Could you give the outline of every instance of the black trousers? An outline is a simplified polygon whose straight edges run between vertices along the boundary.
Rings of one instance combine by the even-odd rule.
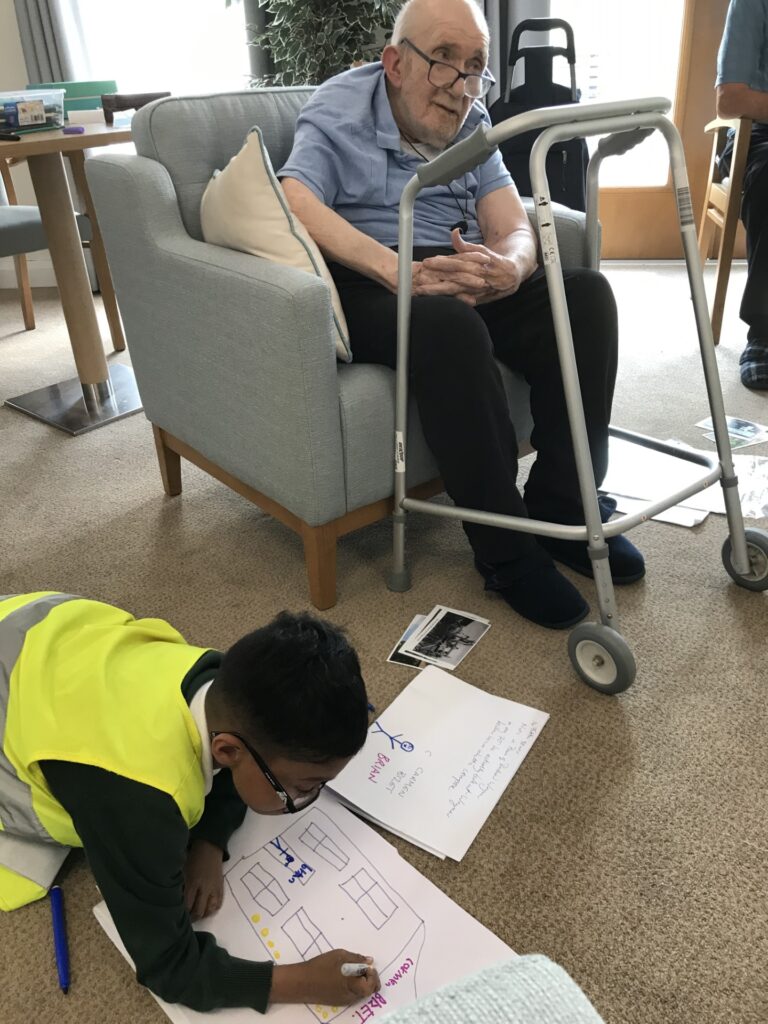
[[[449,494],[456,504],[483,510],[570,523],[584,522],[546,281],[540,269],[514,295],[475,308],[453,297],[414,296],[411,317],[409,385],[417,404],[425,437],[438,465]],[[617,363],[617,324],[615,302],[608,282],[596,271],[574,270],[565,272],[565,284],[593,465],[598,484],[607,470],[608,430]],[[359,363],[376,363],[394,368],[396,361],[396,296],[368,278],[337,264],[330,264],[348,323],[354,360]],[[517,443],[496,358],[525,377],[531,388],[531,408],[535,425],[531,440],[538,454],[525,488],[525,502],[516,485],[518,468]],[[467,523],[463,525],[478,559],[492,563],[516,560],[537,550],[534,536]],[[415,259],[447,250],[414,250]]]
[[[741,215],[746,231],[748,274],[740,310],[740,317],[748,326],[748,341],[758,340],[768,344],[768,125],[756,123],[753,127],[745,174]],[[724,173],[728,174],[732,153],[732,141],[728,141],[720,160],[720,166]]]

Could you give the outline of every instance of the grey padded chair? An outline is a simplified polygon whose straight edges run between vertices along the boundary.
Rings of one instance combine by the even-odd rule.
[[[605,1024],[602,1018],[576,983],[562,967],[541,954],[529,954],[486,968],[470,976],[459,979],[399,1010],[394,1011],[387,1018],[388,1024],[477,1024],[480,1020],[491,1024]],[[383,990],[386,999],[386,986]]]
[[[381,366],[336,363],[330,293],[320,278],[201,241],[199,202],[212,173],[239,151],[251,126],[259,124],[276,170],[290,153],[296,118],[312,89],[282,88],[196,97],[162,99],[137,111],[131,126],[138,156],[101,152],[86,162],[87,175],[107,251],[144,410],[153,427],[163,485],[168,496],[181,492],[180,458],[187,459],[239,492],[297,532],[303,539],[312,603],[321,610],[336,601],[336,544],[338,537],[387,516],[393,505],[394,372]],[[408,486],[422,498],[443,489],[412,404],[410,416]],[[584,216],[562,208],[557,221],[564,265],[582,265]],[[527,440],[531,427],[527,383],[501,368],[518,437]]]
[[[48,249],[48,243],[37,205],[17,205],[15,192],[6,160],[0,156],[0,258],[13,256],[25,330],[35,329],[34,309],[25,254]],[[82,241],[91,241],[91,225],[86,215],[77,214],[78,230]]]

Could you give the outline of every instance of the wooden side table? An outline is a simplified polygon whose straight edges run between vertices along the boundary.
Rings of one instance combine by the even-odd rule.
[[[5,400],[5,404],[74,435],[89,431],[142,409],[132,370],[120,364],[108,367],[103,347],[73,205],[63,163],[63,155],[68,156],[92,226],[91,248],[98,276],[111,286],[108,263],[83,168],[85,150],[131,141],[131,128],[111,128],[104,125],[85,125],[83,134],[68,135],[59,130],[36,132],[23,135],[20,141],[0,141],[0,159],[26,157],[45,230],[76,367],[77,377]],[[109,312],[113,336],[123,333],[115,306]]]

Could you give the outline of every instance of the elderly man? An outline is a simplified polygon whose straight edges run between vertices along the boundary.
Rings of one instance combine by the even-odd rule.
[[[768,390],[768,0],[731,0],[717,62],[716,94],[718,115],[725,118],[748,117],[754,121],[745,175],[741,216],[746,228],[748,271],[740,312],[741,319],[748,325],[747,344],[740,358],[742,384],[753,389]],[[721,159],[721,166],[727,175],[730,166],[733,144],[730,140]]]
[[[457,504],[495,512],[574,524],[584,522],[545,278],[537,264],[536,241],[516,188],[497,153],[452,184],[423,189],[415,205],[410,378],[426,440],[436,459],[450,496]],[[321,85],[300,113],[292,154],[280,173],[289,204],[328,258],[345,310],[355,361],[395,366],[396,352],[398,204],[403,187],[418,166],[490,119],[481,101],[493,80],[487,70],[489,35],[484,18],[473,0],[411,0],[403,6],[381,61],[348,71]],[[584,575],[593,575],[585,543],[563,542],[466,523],[465,529],[487,589],[498,592],[514,610],[536,624],[563,629],[583,619],[589,608],[580,593],[555,567],[552,556]],[[617,331],[615,305],[608,283],[597,272],[566,272],[566,287],[595,475],[599,484],[606,472],[609,418],[616,370]],[[538,453],[522,498],[517,489],[517,443],[495,357],[524,375],[530,385],[534,430],[531,440]],[[609,541],[611,570],[616,583],[629,583],[644,576],[643,556],[622,536]],[[606,502],[603,511],[607,518],[614,509]]]

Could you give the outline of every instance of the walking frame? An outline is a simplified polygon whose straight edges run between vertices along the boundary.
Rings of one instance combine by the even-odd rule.
[[[396,380],[393,563],[388,585],[393,592],[410,589],[410,575],[405,563],[405,530],[407,513],[413,511],[570,541],[586,541],[596,584],[600,622],[579,623],[569,634],[568,653],[577,672],[587,684],[604,693],[618,693],[630,687],[636,675],[633,653],[619,631],[619,622],[608,558],[607,539],[625,532],[718,481],[723,489],[729,534],[721,550],[725,569],[738,585],[757,592],[768,588],[768,530],[745,529],[729,441],[682,144],[677,129],[666,115],[672,104],[665,98],[654,97],[614,102],[549,107],[523,113],[491,127],[480,125],[472,134],[420,168],[402,191],[399,213],[398,339]],[[449,183],[485,161],[501,143],[516,134],[543,128],[531,151],[530,164],[539,242],[549,293],[585,521],[583,526],[564,525],[455,506],[438,505],[406,496],[406,456],[409,344],[413,250],[413,208],[417,194],[424,187]],[[610,435],[703,467],[704,472],[697,480],[665,497],[650,501],[637,511],[602,524],[587,435],[545,163],[551,144],[580,136],[603,135],[588,165],[585,246],[585,266],[598,269],[598,174],[603,158],[627,152],[657,129],[668,145],[683,246],[717,451],[716,456],[687,450],[611,425]]]

